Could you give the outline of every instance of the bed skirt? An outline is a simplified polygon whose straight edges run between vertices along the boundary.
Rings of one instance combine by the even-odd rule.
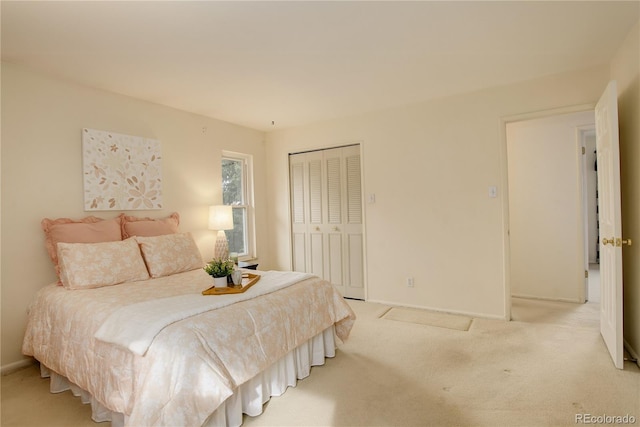
[[[240,426],[243,422],[243,414],[256,417],[262,413],[264,404],[273,396],[281,396],[289,386],[295,386],[298,380],[309,376],[312,366],[323,365],[326,357],[334,357],[336,348],[334,326],[332,326],[298,347],[280,359],[268,368],[243,384],[209,416],[203,425],[207,427],[220,426]],[[41,364],[41,377],[50,377],[50,390],[53,394],[69,390],[85,404],[91,404],[92,412],[92,419],[97,422],[103,422],[110,421],[112,427],[120,427],[125,426],[127,417],[123,414],[111,411],[93,398],[91,394]]]

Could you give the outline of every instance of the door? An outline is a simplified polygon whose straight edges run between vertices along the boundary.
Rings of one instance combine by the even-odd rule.
[[[578,129],[587,124],[594,125],[595,120],[594,110],[538,117],[506,123],[507,172],[508,184],[511,297],[577,302],[585,302],[585,272],[588,267],[585,256],[585,228],[580,225],[586,223],[581,202],[583,173],[580,166],[583,155]]]
[[[361,172],[359,145],[294,154],[289,157],[290,166],[293,270],[312,273],[332,283],[345,297],[364,299],[363,267],[364,263],[363,253]]]
[[[601,288],[600,321],[601,334],[611,355],[615,366],[619,369],[623,368],[623,319],[622,246],[620,179],[619,148],[617,98],[617,86],[615,81],[611,81],[596,106],[596,142],[598,177],[598,205],[600,224],[600,268]]]

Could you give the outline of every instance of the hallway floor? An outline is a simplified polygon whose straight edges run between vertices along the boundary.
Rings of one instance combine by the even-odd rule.
[[[530,323],[537,323],[561,325],[593,329],[599,330],[600,294],[600,277],[598,264],[591,264],[589,269],[588,292],[588,300],[585,304],[567,302],[520,298],[512,297],[512,320]]]

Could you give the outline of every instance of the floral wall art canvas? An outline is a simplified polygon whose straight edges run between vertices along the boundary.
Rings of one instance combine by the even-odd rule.
[[[84,188],[84,211],[117,210],[137,210],[162,209],[161,149],[159,141],[152,139],[84,128],[82,137]]]

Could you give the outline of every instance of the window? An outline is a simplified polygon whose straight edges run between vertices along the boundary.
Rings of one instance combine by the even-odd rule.
[[[229,251],[238,253],[241,258],[251,258],[255,256],[255,243],[253,215],[253,201],[252,156],[243,154],[223,151],[222,160],[222,180],[223,204],[233,206],[234,229],[225,231],[229,244]]]

